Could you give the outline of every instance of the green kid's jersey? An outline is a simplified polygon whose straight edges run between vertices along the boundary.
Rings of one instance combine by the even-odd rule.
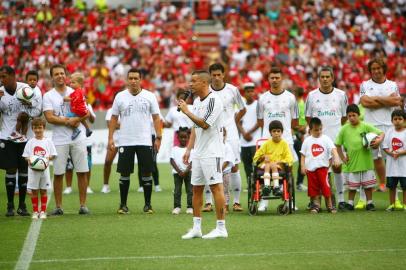
[[[297,101],[299,112],[299,126],[306,126],[307,124],[305,116],[305,103],[303,99],[301,99],[297,100]]]
[[[357,172],[370,170],[374,170],[373,156],[370,148],[365,148],[362,144],[362,133],[373,133],[380,134],[383,132],[372,125],[364,122],[360,122],[357,126],[353,126],[349,123],[342,126],[337,136],[335,144],[338,146],[343,146],[348,156],[349,160],[345,167],[345,172]]]

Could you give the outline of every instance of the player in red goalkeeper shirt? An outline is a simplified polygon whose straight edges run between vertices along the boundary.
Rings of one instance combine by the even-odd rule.
[[[84,77],[82,73],[75,72],[75,73],[71,75],[71,81],[70,86],[75,90],[68,97],[64,97],[64,102],[70,102],[70,112],[66,117],[82,117],[89,113],[88,112],[86,101],[83,92]],[[88,137],[93,133],[90,129],[89,125],[85,119],[80,122],[86,127],[86,136]],[[81,131],[77,126],[73,131],[72,136],[72,140],[77,138]]]

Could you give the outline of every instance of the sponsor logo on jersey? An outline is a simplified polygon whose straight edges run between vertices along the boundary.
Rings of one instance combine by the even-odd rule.
[[[312,154],[315,158],[316,157],[323,153],[324,152],[324,148],[321,146],[317,144],[313,144],[311,148]]]
[[[285,118],[286,115],[285,112],[269,112],[268,114],[268,118]]]
[[[400,139],[396,138],[392,138],[392,149],[396,151],[397,150],[401,149],[403,147],[403,143]]]
[[[318,111],[317,112],[317,116],[321,117],[326,116],[336,116],[336,110],[320,110]]]
[[[33,153],[35,154],[33,155],[45,157],[46,153],[46,150],[39,146],[35,146],[34,149]]]

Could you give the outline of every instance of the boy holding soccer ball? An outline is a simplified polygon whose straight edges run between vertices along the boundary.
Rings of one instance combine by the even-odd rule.
[[[28,171],[28,181],[27,188],[31,190],[32,194],[31,200],[32,202],[33,210],[32,219],[44,219],[48,216],[46,215],[47,195],[47,189],[51,186],[49,169],[48,166],[48,162],[56,157],[57,153],[53,141],[43,136],[44,134],[46,123],[44,119],[37,117],[32,120],[32,129],[35,135],[35,137],[29,140],[26,145],[22,156],[27,160],[29,166]],[[40,192],[41,210],[39,213],[38,200],[38,189]]]
[[[374,211],[375,207],[372,200],[372,192],[373,188],[376,184],[376,179],[374,171],[374,166],[372,153],[370,147],[374,148],[378,148],[384,137],[384,133],[380,130],[373,126],[364,122],[360,121],[360,111],[358,106],[354,104],[350,104],[346,110],[348,121],[340,130],[335,142],[339,156],[346,165],[346,171],[348,174],[349,198],[347,206],[347,210],[354,210],[354,197],[358,188],[363,187],[365,191],[367,202],[366,211]],[[374,133],[378,136],[370,142],[369,141],[365,147],[363,144],[363,137],[368,133]],[[344,154],[342,148],[346,149],[346,154]]]

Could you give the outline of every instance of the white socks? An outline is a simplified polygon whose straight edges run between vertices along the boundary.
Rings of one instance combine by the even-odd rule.
[[[201,217],[193,217],[193,229],[199,231],[201,231]]]
[[[279,187],[279,173],[272,173],[273,186],[274,188]]]
[[[217,220],[216,224],[216,228],[220,230],[224,230],[225,228],[225,220]]]
[[[342,173],[334,173],[334,179],[336,188],[337,196],[338,203],[343,202],[345,201],[344,196],[344,182]]]
[[[234,173],[231,173],[231,180],[230,178],[231,189],[233,193],[234,199],[234,203],[240,203],[241,184],[241,178],[240,171],[238,171]]]

